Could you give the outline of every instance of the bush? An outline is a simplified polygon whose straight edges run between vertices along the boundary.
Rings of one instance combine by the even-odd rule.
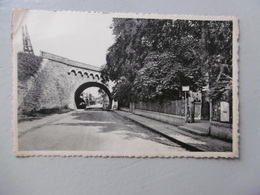
[[[18,80],[22,82],[26,82],[30,77],[35,75],[39,69],[41,65],[42,59],[42,57],[36,56],[35,55],[21,52],[19,52],[17,58],[18,56]]]

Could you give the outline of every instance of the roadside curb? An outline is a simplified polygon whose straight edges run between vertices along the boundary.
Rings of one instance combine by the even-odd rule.
[[[196,129],[192,129],[192,128],[181,125],[182,126],[178,126],[179,129],[186,131],[190,133],[192,133],[196,135],[203,136],[207,136],[210,134],[208,133],[207,133],[200,131]]]
[[[161,132],[156,129],[146,125],[145,124],[138,121],[132,118],[128,117],[130,115],[134,115],[133,113],[129,113],[129,115],[128,116],[119,114],[117,111],[113,110],[113,112],[120,116],[124,118],[132,121],[152,131],[153,132],[158,134],[168,139],[173,142],[178,144],[186,149],[190,151],[198,151],[196,152],[204,151],[200,149],[191,145],[176,139],[166,134]],[[123,112],[125,112],[124,110]]]

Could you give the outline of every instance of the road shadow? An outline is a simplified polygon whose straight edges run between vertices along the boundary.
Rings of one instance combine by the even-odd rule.
[[[99,113],[95,111],[93,112],[89,111],[81,112],[74,112],[69,115],[74,116],[73,120],[78,120],[81,122],[56,123],[53,125],[60,125],[76,127],[81,127],[85,129],[87,131],[94,131],[98,129],[98,133],[105,133],[114,132],[120,135],[122,135],[123,139],[128,140],[132,140],[138,138],[155,142],[165,145],[169,146],[178,147],[179,145],[169,140],[164,137],[149,130],[134,122],[124,118],[113,112],[109,112],[109,115],[114,119],[109,121],[108,118],[100,118],[100,113],[107,112],[108,111],[99,111],[101,112]],[[106,114],[105,113],[102,115],[106,116]]]
[[[52,109],[44,109],[37,111],[30,111],[32,112],[18,114],[18,123],[24,122],[26,121],[30,121],[39,120],[44,118],[48,116],[50,116],[56,114],[62,114],[67,113],[72,111],[71,109],[65,108],[56,108]]]

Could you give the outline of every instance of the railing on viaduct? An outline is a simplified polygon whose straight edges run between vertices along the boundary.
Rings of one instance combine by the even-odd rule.
[[[86,76],[87,78],[92,77],[93,80],[98,79],[96,80],[100,80],[100,67],[98,67],[83,63],[72,60],[56,55],[46,52],[41,51],[41,56],[46,59],[48,59],[55,62],[61,63],[70,67],[71,67],[69,71],[68,70],[68,75],[74,74],[76,76],[78,75],[82,77]]]

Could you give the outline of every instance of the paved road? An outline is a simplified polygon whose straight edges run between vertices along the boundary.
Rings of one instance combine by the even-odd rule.
[[[58,150],[81,151],[105,151],[118,152],[119,155],[123,155],[128,152],[133,152],[138,151],[159,154],[180,151],[186,151],[178,145],[132,122],[125,119],[113,112],[84,110],[85,111],[75,111],[63,114],[56,114],[37,120],[22,122],[18,124],[19,133],[18,140],[18,145],[19,151],[36,150],[48,150],[53,151]]]

